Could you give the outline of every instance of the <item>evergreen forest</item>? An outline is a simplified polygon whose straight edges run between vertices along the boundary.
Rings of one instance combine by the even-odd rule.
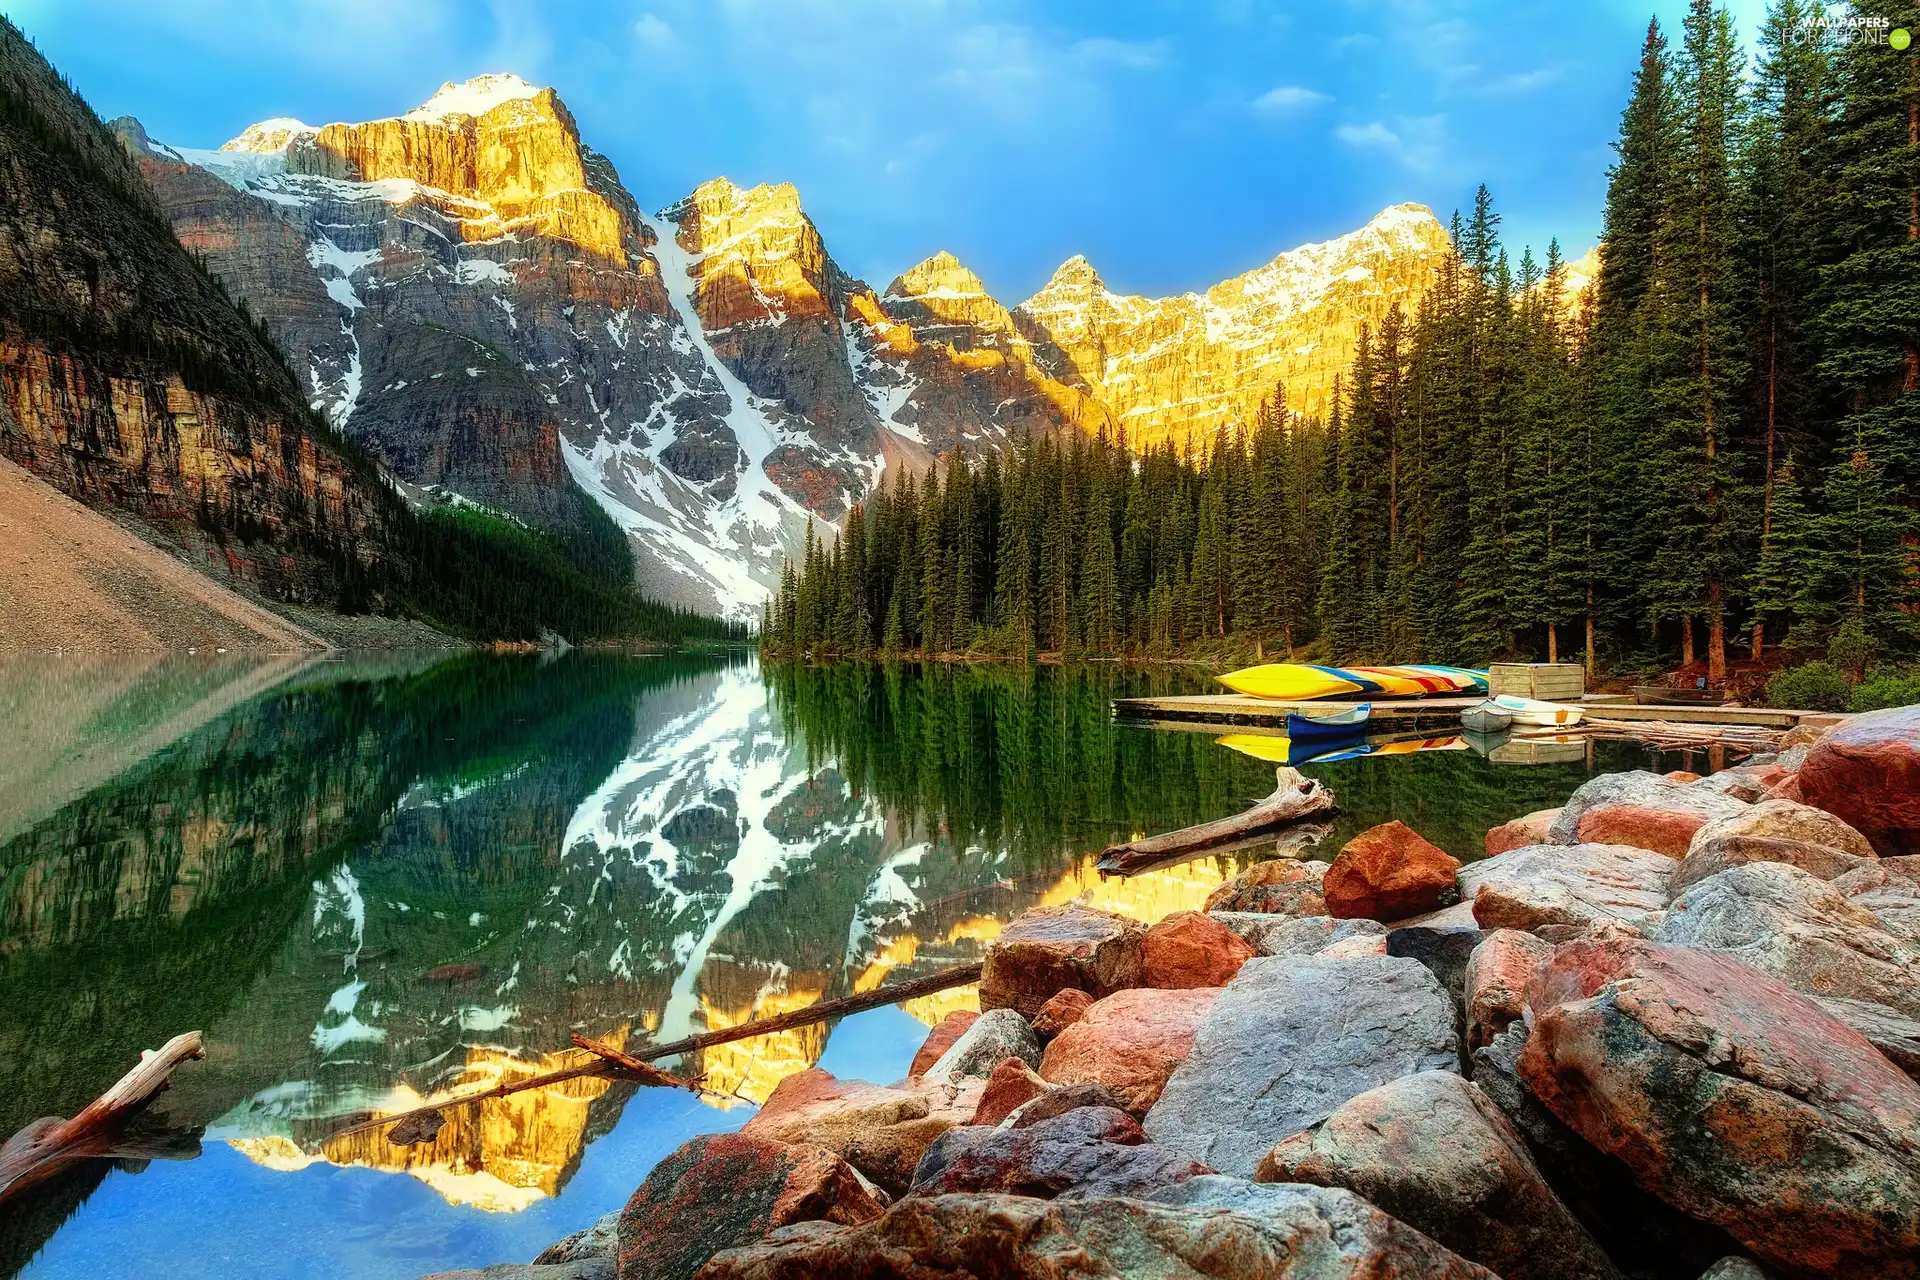
[[[1774,0],[1752,56],[1743,51],[1726,8],[1695,0],[1676,33],[1650,22],[1621,121],[1606,197],[1601,271],[1591,287],[1570,295],[1559,245],[1512,250],[1486,187],[1452,222],[1453,251],[1410,313],[1395,308],[1361,334],[1334,407],[1323,419],[1293,412],[1276,385],[1253,420],[1180,446],[1131,451],[1110,439],[1034,438],[982,461],[948,457],[930,474],[898,474],[789,566],[761,629],[769,655],[812,658],[912,653],[1276,656],[1475,664],[1502,658],[1587,662],[1590,671],[1687,666],[1722,684],[1730,663],[1785,651],[1903,654],[1913,650],[1920,435],[1920,51],[1894,50],[1886,31],[1802,0]],[[1920,31],[1920,11],[1890,17]]]

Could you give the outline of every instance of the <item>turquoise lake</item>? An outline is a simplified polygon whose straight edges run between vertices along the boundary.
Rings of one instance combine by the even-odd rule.
[[[183,1067],[142,1128],[174,1158],[95,1163],[0,1209],[0,1276],[412,1277],[446,1268],[520,1260],[623,1203],[654,1162],[693,1134],[738,1127],[783,1075],[812,1065],[881,1082],[899,1079],[931,1023],[972,999],[969,989],[714,1050],[693,1064],[727,1102],[581,1079],[456,1111],[433,1144],[396,1148],[377,1135],[329,1136],[350,1121],[564,1064],[571,1033],[631,1044],[737,1023],[976,958],[1010,917],[1036,903],[1086,900],[1148,918],[1198,904],[1258,848],[1115,881],[1094,874],[1090,857],[1111,841],[1234,813],[1274,785],[1262,745],[1114,723],[1112,696],[1203,691],[1209,682],[1187,669],[932,667],[763,670],[754,659],[574,655],[369,660],[11,657],[0,662],[0,1134],[45,1115],[70,1115],[175,1032],[202,1030],[208,1059]],[[1460,857],[1476,856],[1486,827],[1559,801],[1594,770],[1687,764],[1625,744],[1561,744],[1485,755],[1445,733],[1306,769],[1329,784],[1343,810],[1325,851],[1364,827],[1398,817]]]

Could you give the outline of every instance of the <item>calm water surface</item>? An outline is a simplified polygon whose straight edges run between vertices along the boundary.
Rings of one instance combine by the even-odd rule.
[[[692,1134],[738,1127],[783,1075],[810,1065],[882,1082],[900,1078],[930,1023],[973,999],[970,989],[714,1051],[686,1067],[732,1098],[723,1106],[675,1093],[583,1080],[455,1111],[433,1145],[401,1149],[374,1135],[328,1139],[351,1114],[399,1108],[555,1065],[574,1031],[622,1043],[734,1024],[978,956],[1006,920],[1031,905],[1081,898],[1148,918],[1199,903],[1247,854],[1208,859],[1127,881],[1101,881],[1088,856],[1114,839],[1225,815],[1272,788],[1271,745],[1114,725],[1109,697],[1202,690],[1193,673],[991,668],[764,670],[749,660],[567,656],[354,662],[14,659],[0,663],[0,1135],[44,1114],[72,1115],[151,1047],[187,1028],[205,1032],[209,1059],[180,1069],[147,1126],[179,1158],[99,1164],[0,1211],[0,1276],[411,1277],[442,1268],[522,1259],[622,1203],[652,1164]],[[1638,749],[1571,746],[1485,757],[1443,737],[1315,767],[1344,807],[1333,840],[1396,816],[1460,856],[1473,856],[1488,825],[1557,802],[1593,770],[1650,763]]]

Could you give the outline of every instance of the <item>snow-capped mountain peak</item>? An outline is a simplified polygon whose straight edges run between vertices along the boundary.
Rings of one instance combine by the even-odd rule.
[[[276,153],[285,151],[296,138],[315,136],[319,130],[291,117],[278,117],[253,124],[218,148],[224,152]]]
[[[459,83],[446,82],[427,102],[402,116],[403,120],[422,122],[443,123],[457,116],[478,117],[505,103],[537,97],[543,90],[510,73],[489,73]]]

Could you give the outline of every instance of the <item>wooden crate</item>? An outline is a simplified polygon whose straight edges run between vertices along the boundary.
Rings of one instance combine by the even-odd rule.
[[[1557,702],[1578,701],[1584,694],[1584,669],[1580,664],[1495,663],[1489,667],[1490,692],[1495,695],[1504,694]]]

